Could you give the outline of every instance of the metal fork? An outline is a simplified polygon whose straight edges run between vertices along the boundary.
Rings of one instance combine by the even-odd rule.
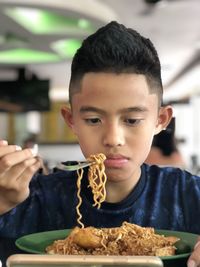
[[[95,163],[94,161],[64,161],[66,162],[62,162],[57,166],[57,170],[58,169],[69,171],[73,171],[83,168],[87,167]]]

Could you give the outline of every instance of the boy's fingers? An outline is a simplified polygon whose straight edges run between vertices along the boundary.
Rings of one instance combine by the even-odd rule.
[[[10,169],[2,175],[0,175],[0,189],[2,190],[1,194],[5,194],[7,200],[12,202],[15,205],[22,202],[23,201],[28,197],[29,193],[29,184],[35,172],[39,169],[41,164],[39,160],[35,158],[33,158],[26,160],[26,161],[15,166]]]
[[[17,165],[15,169],[14,167],[12,171],[14,176],[15,171],[17,171],[19,175],[18,174],[17,180],[21,180],[24,177],[29,177],[25,180],[29,180],[30,181],[34,173],[41,167],[41,163],[39,159],[35,158],[32,158],[25,161],[21,164]]]
[[[200,235],[197,240],[196,244],[194,248],[195,250],[198,246],[199,248],[200,249],[199,245],[200,247]]]
[[[5,140],[0,139],[0,146],[3,146],[8,145],[8,142]]]
[[[40,161],[36,160],[36,162],[24,170],[24,172],[18,177],[17,182],[18,180],[19,190],[20,190],[24,188],[28,187],[29,183],[32,178],[34,174],[35,173],[36,173],[41,166],[41,165]]]
[[[13,153],[17,151],[23,150],[21,148],[21,147],[14,145],[0,145],[0,157],[2,157],[8,154]]]
[[[194,248],[194,250],[189,259],[187,265],[189,267],[200,267],[200,238],[198,238],[198,240]]]
[[[7,154],[1,157],[0,158],[0,173],[4,172],[11,168],[15,165],[20,163],[26,160],[27,159],[32,158],[34,156],[31,149],[23,149],[25,150],[17,151],[16,151],[12,153]]]
[[[11,182],[12,180],[14,181],[18,180],[23,173],[27,171],[26,170],[30,169],[31,174],[38,170],[37,169],[36,167],[33,167],[37,162],[39,167],[40,165],[40,164],[39,160],[35,158],[30,158],[32,159],[28,159],[18,164],[17,164],[8,170],[2,175],[3,179]],[[0,174],[0,178],[1,180],[1,176]]]

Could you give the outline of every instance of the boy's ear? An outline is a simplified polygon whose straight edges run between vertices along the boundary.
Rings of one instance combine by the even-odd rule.
[[[173,114],[173,110],[172,106],[168,105],[166,106],[164,106],[160,108],[158,118],[156,127],[155,132],[155,134],[157,134],[163,130],[165,130],[170,122],[172,118]]]
[[[61,114],[64,119],[64,120],[66,123],[72,130],[74,133],[74,124],[73,119],[72,112],[70,107],[65,106],[61,108]]]

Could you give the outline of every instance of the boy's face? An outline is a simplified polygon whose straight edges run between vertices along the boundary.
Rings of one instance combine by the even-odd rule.
[[[68,124],[77,136],[83,153],[86,158],[93,154],[104,153],[107,158],[105,162],[107,176],[109,180],[114,182],[137,178],[140,172],[140,166],[145,160],[149,152],[154,134],[160,132],[168,123],[172,114],[171,108],[167,107],[158,109],[158,98],[156,94],[150,94],[144,75],[130,74],[96,73],[87,73],[83,78],[81,85],[81,90],[73,95],[72,100],[72,112],[66,108],[62,108],[62,114]]]

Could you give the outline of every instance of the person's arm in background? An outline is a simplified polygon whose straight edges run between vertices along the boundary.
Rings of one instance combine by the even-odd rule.
[[[19,146],[13,145],[8,145],[7,141],[3,140],[0,140],[0,204],[1,202],[0,209],[0,215],[5,213],[13,208],[23,201],[28,197],[29,193],[29,184],[32,177],[37,170],[41,167],[40,160],[37,159],[31,149],[26,149],[22,150]]]

